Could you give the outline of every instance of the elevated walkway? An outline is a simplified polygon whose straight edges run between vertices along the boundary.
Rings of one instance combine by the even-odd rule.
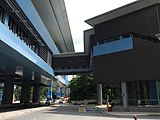
[[[72,53],[62,54],[58,54],[53,56],[53,61],[52,66],[56,75],[69,75],[82,73],[86,73],[92,71],[91,66],[90,59],[89,55],[86,54],[82,52],[83,53]]]

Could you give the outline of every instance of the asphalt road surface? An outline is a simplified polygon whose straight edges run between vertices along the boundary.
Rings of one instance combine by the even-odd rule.
[[[93,106],[82,106],[66,104],[62,104],[59,106],[55,106],[47,107],[42,109],[36,110],[28,110],[18,111],[14,113],[10,112],[8,114],[7,113],[5,118],[5,115],[3,119],[2,116],[0,119],[7,120],[98,120],[96,119],[105,120],[134,120],[134,118],[123,118],[123,116],[119,118],[118,117],[108,116],[107,116],[102,113],[97,109]],[[139,120],[158,120],[156,119],[142,118],[140,119],[136,119]],[[3,113],[1,114],[0,112],[1,116]],[[7,117],[8,115],[8,119]]]

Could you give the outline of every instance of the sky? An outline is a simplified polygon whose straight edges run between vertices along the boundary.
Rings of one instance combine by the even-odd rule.
[[[82,52],[84,51],[83,38],[83,31],[88,29],[92,27],[87,24],[88,23],[83,22],[88,19],[104,13],[122,6],[135,1],[137,0],[65,0],[65,3],[68,16],[70,27],[75,49],[76,52]]]

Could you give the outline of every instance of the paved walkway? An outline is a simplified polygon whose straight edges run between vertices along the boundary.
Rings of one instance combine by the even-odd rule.
[[[106,106],[107,105],[99,105],[101,106],[96,106],[101,112],[107,115],[118,117],[122,116],[126,117],[141,116],[159,116],[160,118],[160,112],[122,112],[120,111],[116,112],[114,111],[108,112],[108,110]]]
[[[52,108],[50,106],[46,106],[44,107],[31,108],[27,109],[17,110],[13,111],[3,112],[0,113],[0,120],[3,120],[11,118],[19,115],[23,115],[29,113],[40,110],[42,110]]]
[[[99,111],[108,116],[115,117],[126,117],[128,118],[136,116],[139,117],[148,117],[146,116],[153,117],[151,116],[155,117],[155,116],[159,118],[160,118],[160,112],[123,112],[119,111],[121,112],[116,112],[114,111],[108,112],[108,108],[107,110],[106,105],[102,105],[98,106],[94,105],[91,107],[96,107]],[[22,115],[30,113],[35,111],[49,109],[52,107],[56,108],[57,107],[60,105],[50,105],[52,106],[48,106],[33,108],[20,110],[5,112],[1,112],[0,115],[0,120],[3,120],[8,119],[14,117],[18,115]],[[78,110],[78,112],[86,112],[86,110],[87,106],[89,107],[90,105],[85,105],[81,106]]]

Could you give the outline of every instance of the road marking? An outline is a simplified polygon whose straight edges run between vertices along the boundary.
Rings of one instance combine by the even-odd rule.
[[[86,112],[86,109],[82,107],[80,107],[79,109],[78,107],[78,112]]]

